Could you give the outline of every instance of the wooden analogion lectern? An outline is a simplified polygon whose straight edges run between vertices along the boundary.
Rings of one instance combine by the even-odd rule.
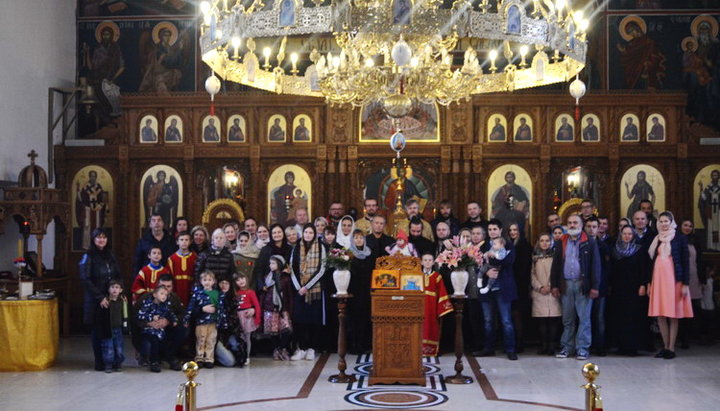
[[[415,287],[417,276],[422,280],[422,273],[419,259],[414,257],[396,256],[380,257],[376,264],[376,269],[373,273],[372,311],[373,333],[373,365],[368,384],[415,384],[424,385],[426,381],[422,361],[422,335],[425,299],[423,291]],[[409,281],[411,287],[406,287]],[[402,284],[406,285],[403,290]]]

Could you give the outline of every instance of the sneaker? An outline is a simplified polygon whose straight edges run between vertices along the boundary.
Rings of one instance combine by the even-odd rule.
[[[311,348],[306,351],[305,360],[313,361],[315,358],[315,353],[314,349]]]
[[[204,362],[203,367],[207,369],[211,369],[214,368],[214,363],[212,362]]]
[[[517,355],[515,352],[508,352],[507,354],[507,358],[512,361],[518,360],[518,356]]]
[[[112,368],[110,367],[108,367],[104,369],[105,373],[109,373],[108,374],[113,372]]]
[[[249,365],[250,363],[250,359],[248,358],[247,357],[244,363],[244,365]],[[279,356],[278,359],[281,359]]]
[[[116,367],[115,367],[111,370],[114,372],[122,372],[123,370],[124,369],[120,366]]]
[[[290,358],[291,361],[298,361],[304,359],[306,355],[306,351],[305,350],[297,349],[293,355]]]
[[[273,352],[273,360],[278,361],[282,361],[281,354],[280,350],[276,349]]]
[[[155,373],[159,373],[161,372],[161,368],[159,363],[151,363],[150,366],[150,371]]]
[[[568,358],[568,354],[567,351],[563,350],[560,351],[555,354],[556,359],[557,358]]]
[[[583,361],[588,359],[588,357],[589,357],[587,353],[579,353],[576,355],[576,359],[579,360]]]
[[[286,350],[288,349],[282,349],[280,352],[280,359],[283,361],[290,361],[290,356],[288,351]]]

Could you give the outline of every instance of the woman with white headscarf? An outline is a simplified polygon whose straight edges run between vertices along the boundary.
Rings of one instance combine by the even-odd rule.
[[[666,211],[661,213],[657,221],[658,233],[651,244],[649,250],[650,257],[653,261],[653,266],[649,288],[649,308],[648,315],[657,319],[663,341],[665,347],[654,357],[658,358],[671,359],[675,357],[674,347],[678,331],[678,318],[692,318],[693,314],[689,292],[689,265],[688,240],[684,234],[677,232],[677,226],[671,212]]]
[[[353,233],[355,230],[355,223],[353,218],[349,215],[344,215],[340,220],[337,231],[336,242],[340,244],[343,248],[350,249],[353,243]]]

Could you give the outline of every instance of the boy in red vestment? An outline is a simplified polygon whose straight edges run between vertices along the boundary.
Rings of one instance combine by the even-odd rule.
[[[184,306],[187,306],[191,295],[194,277],[194,269],[197,258],[197,254],[189,249],[191,242],[191,237],[189,233],[185,231],[178,234],[177,241],[179,249],[168,258],[167,267],[173,277],[175,292],[180,298]]]
[[[153,292],[158,283],[160,275],[169,273],[168,268],[163,267],[161,262],[162,258],[162,251],[160,247],[154,247],[149,250],[148,257],[150,260],[149,264],[143,267],[139,272],[135,278],[131,290],[132,292],[133,304],[144,294],[148,292]]]
[[[424,316],[423,331],[422,350],[423,356],[437,356],[438,352],[440,337],[440,323],[441,317],[453,311],[453,307],[440,274],[433,270],[434,258],[432,254],[424,254],[421,260],[424,276],[425,309]]]

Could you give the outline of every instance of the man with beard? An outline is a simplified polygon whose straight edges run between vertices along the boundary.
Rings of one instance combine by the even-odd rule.
[[[482,215],[482,209],[479,202],[475,201],[470,201],[472,202],[467,203],[467,212],[468,218],[461,226],[461,228],[468,228],[472,230],[475,227],[481,226],[485,230],[487,230],[487,223],[484,219]]]
[[[409,241],[414,247],[417,252],[417,254],[421,256],[426,254],[430,254],[434,255],[435,249],[433,242],[422,236],[423,224],[422,220],[417,217],[413,217],[410,221],[409,226]]]
[[[344,206],[341,202],[337,201],[333,201],[330,205],[327,220],[329,225],[339,230],[339,223],[345,212]]]
[[[433,235],[433,231],[431,225],[427,222],[423,220],[420,211],[420,206],[418,201],[414,199],[409,199],[406,204],[405,207],[407,218],[397,221],[394,233],[395,237],[400,230],[409,231],[409,222],[413,217],[417,217],[421,221],[423,228],[422,235],[426,238],[431,241],[434,239]]]
[[[385,216],[377,215],[372,218],[372,233],[365,237],[366,245],[371,249],[371,257],[374,265],[374,261],[379,257],[388,255],[385,248],[395,243],[395,239],[385,234],[384,234],[386,222]]]
[[[377,199],[373,198],[366,198],[364,201],[364,216],[358,219],[355,223],[356,228],[361,230],[367,235],[372,232],[372,220],[378,211],[378,203]]]
[[[458,219],[453,215],[452,210],[452,205],[449,200],[445,199],[440,202],[439,207],[439,211],[434,220],[430,223],[433,230],[434,230],[438,222],[443,221],[447,223],[450,227],[452,235],[457,235],[460,229],[460,223]]]
[[[598,247],[594,239],[583,232],[583,222],[580,215],[571,215],[568,219],[568,233],[562,236],[561,243],[555,248],[551,272],[551,280],[552,294],[557,298],[562,298],[562,318],[564,330],[561,339],[562,349],[556,354],[556,358],[566,358],[574,354],[578,360],[586,360],[589,356],[589,351],[592,340],[591,319],[593,300],[598,297],[601,277],[601,260]]]
[[[84,42],[83,46],[84,62],[89,71],[87,75],[88,81],[88,85],[92,87],[101,103],[96,112],[100,117],[101,121],[106,125],[112,118],[120,115],[119,100],[113,97],[109,98],[103,91],[103,82],[105,82],[107,88],[115,90],[112,94],[119,96],[120,91],[118,86],[114,84],[116,79],[125,71],[124,61],[121,50],[114,37],[115,33],[111,27],[104,27],[101,31],[101,39],[99,44],[90,52],[89,46]]]
[[[656,230],[656,219],[654,215],[654,207],[651,201],[646,199],[642,199],[639,204],[639,210],[645,212],[647,216],[647,227],[654,233]]]

